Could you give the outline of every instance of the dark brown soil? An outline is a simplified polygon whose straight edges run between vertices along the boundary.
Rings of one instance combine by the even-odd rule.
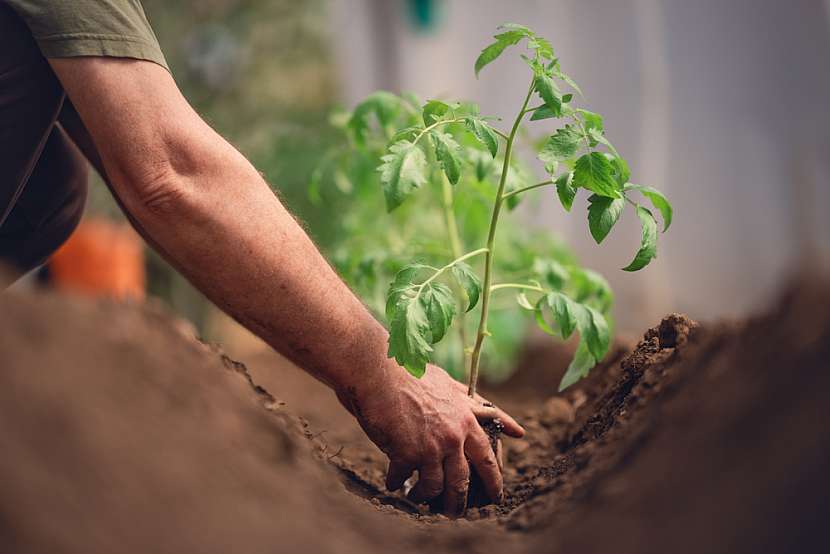
[[[383,489],[385,459],[337,404],[333,394],[271,353],[250,358],[246,367],[196,342],[180,324],[159,309],[52,297],[0,296],[0,552],[382,552],[390,549],[447,552],[564,552],[745,553],[827,551],[826,522],[830,495],[830,430],[826,397],[830,387],[830,292],[825,282],[801,280],[764,315],[742,323],[701,325],[674,314],[646,333],[633,352],[622,342],[592,376],[561,396],[553,393],[567,358],[567,347],[528,354],[515,379],[484,394],[519,417],[528,432],[525,439],[505,441],[505,503],[469,510],[465,520],[452,522]]]

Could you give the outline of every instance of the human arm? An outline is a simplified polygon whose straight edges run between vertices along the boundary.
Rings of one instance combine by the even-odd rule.
[[[424,379],[417,380],[386,357],[387,333],[336,275],[311,241],[247,160],[205,123],[185,101],[168,72],[151,62],[90,57],[49,60],[93,140],[109,182],[125,210],[150,242],[207,297],[294,362],[331,387],[377,445],[390,457],[389,488],[396,488],[417,468],[420,480],[413,493],[427,499],[444,492],[446,506],[456,514],[466,492],[468,457],[482,476],[492,497],[501,493],[501,475],[484,433],[475,417],[501,417],[508,433],[518,437],[523,431],[507,414],[468,398],[462,389],[437,366],[430,366]]]

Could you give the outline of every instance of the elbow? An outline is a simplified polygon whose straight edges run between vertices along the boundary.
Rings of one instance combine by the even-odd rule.
[[[143,215],[153,217],[163,218],[179,214],[193,205],[193,193],[187,179],[176,170],[173,165],[168,162],[160,162],[148,168],[144,168],[127,178],[132,198],[130,209],[138,216]]]

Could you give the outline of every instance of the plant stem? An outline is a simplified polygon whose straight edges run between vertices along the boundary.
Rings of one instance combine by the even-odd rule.
[[[502,199],[506,199],[513,196],[526,192],[533,189],[545,186],[554,184],[554,180],[548,180],[536,184],[514,190],[503,194]]]
[[[481,313],[475,345],[471,356],[468,394],[471,398],[475,396],[481,351],[485,336],[489,333],[487,328],[491,287],[495,238],[498,220],[503,200],[503,195],[510,164],[514,139],[519,128],[534,89],[534,84],[532,80],[526,96],[506,142],[503,166],[492,214],[487,241],[483,290],[482,295]]]
[[[503,283],[499,284],[493,285],[490,288],[490,292],[501,289],[506,289],[510,288],[515,289],[529,290],[537,292],[546,293],[545,289],[538,286],[516,283]]]
[[[439,126],[448,124],[457,123],[464,121],[464,118],[457,118],[453,119],[445,120],[440,120],[422,129],[413,141],[413,145],[417,143],[426,133],[435,128]]]
[[[417,297],[426,285],[430,283],[443,273],[451,268],[456,264],[470,258],[487,252],[488,248],[481,248],[467,253],[455,259],[446,265],[436,270],[434,274],[427,279],[418,286],[418,290],[416,296]]]
[[[444,173],[441,173],[442,185],[442,202],[452,254],[456,259],[462,255],[462,247],[456,219],[453,207],[453,193],[452,186]],[[458,316],[458,327],[459,337],[461,344],[461,367],[464,372],[468,371],[467,366],[467,356],[466,349],[468,337],[465,322],[465,313],[462,311]]]

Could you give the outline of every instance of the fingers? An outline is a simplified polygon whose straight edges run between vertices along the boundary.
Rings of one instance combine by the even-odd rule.
[[[498,462],[488,439],[483,430],[479,429],[469,435],[465,444],[465,453],[481,479],[488,495],[494,502],[500,503],[502,496],[502,477]]]
[[[501,409],[494,406],[485,400],[481,399],[482,403],[473,406],[473,413],[479,421],[486,421],[496,419],[500,419],[504,427],[503,432],[507,435],[516,438],[520,438],[524,436],[525,432],[523,428],[511,416]]]
[[[419,476],[418,481],[408,495],[409,499],[417,503],[432,499],[440,495],[444,487],[444,472],[442,464],[440,462],[431,462],[419,468]]]
[[[394,491],[400,489],[408,478],[411,476],[415,468],[410,465],[395,461],[390,461],[389,467],[386,480],[386,486],[389,491]]]
[[[463,514],[466,507],[469,484],[469,466],[462,452],[459,450],[455,453],[450,455],[445,459],[443,464],[445,479],[443,502],[445,514],[450,517],[457,517]]]

